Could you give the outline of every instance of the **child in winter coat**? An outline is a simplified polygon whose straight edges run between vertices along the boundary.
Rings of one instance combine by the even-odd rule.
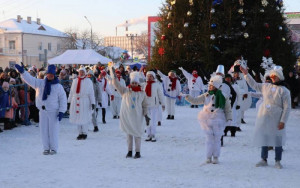
[[[110,67],[110,71],[112,79],[112,84],[118,91],[122,95],[122,100],[120,112],[120,126],[122,130],[127,134],[128,152],[125,158],[132,158],[133,140],[134,138],[135,142],[135,148],[136,152],[134,158],[141,158],[140,152],[141,146],[141,137],[144,131],[143,120],[144,116],[149,124],[150,119],[147,115],[148,112],[147,107],[148,109],[146,94],[141,88],[139,84],[139,76],[137,72],[131,74],[130,84],[128,88],[121,86],[115,74],[115,71],[113,67]]]
[[[207,158],[206,163],[211,163],[216,164],[218,163],[218,159],[220,155],[221,145],[221,138],[223,131],[225,127],[226,121],[232,121],[231,107],[229,98],[225,98],[220,89],[218,89],[222,83],[222,77],[217,75],[211,78],[208,84],[209,84],[208,92],[205,93],[195,98],[189,95],[184,98],[192,104],[200,105],[198,104],[204,104],[203,110],[199,112],[198,117],[200,124],[202,128],[205,132],[206,138],[206,156]]]
[[[9,93],[9,86],[8,82],[3,81],[2,87],[0,87],[0,118],[4,123],[4,130],[8,130],[12,128],[9,124],[8,118],[5,117],[7,111],[9,111]]]
[[[27,92],[26,94],[24,87],[26,86],[21,86],[20,89],[19,93],[18,93],[20,101],[21,106],[22,105],[25,105],[25,97],[27,97],[27,106],[25,107],[21,107],[20,109],[21,113],[21,117],[20,118],[22,122],[21,124],[24,125],[30,125],[30,121],[26,122],[24,121],[29,118],[30,113],[29,106],[31,102],[30,97],[29,91],[29,87],[27,85]],[[27,107],[27,118],[26,116],[26,112],[25,110]]]
[[[15,110],[18,106],[18,105],[15,99],[15,92],[12,87],[11,92],[9,96],[9,108],[10,106],[9,110],[7,110],[5,114],[5,118],[6,118],[8,122],[7,121],[9,129],[11,129],[15,127],[16,127],[15,124]],[[8,91],[9,87],[8,83],[7,85],[3,87],[3,89]]]

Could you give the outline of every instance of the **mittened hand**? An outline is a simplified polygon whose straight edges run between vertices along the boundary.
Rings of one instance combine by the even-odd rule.
[[[177,68],[182,71],[184,69],[181,67]]]
[[[280,130],[284,129],[285,125],[283,122],[280,122],[278,126],[278,130]]]
[[[111,101],[115,100],[114,99],[114,95],[111,95]]]
[[[248,94],[244,94],[243,97],[243,99],[246,99],[248,96]]]
[[[149,115],[145,115],[146,125],[148,126],[150,124],[150,120],[152,120],[147,116]]]
[[[24,72],[24,66],[23,65],[21,66],[17,64],[16,63],[15,67],[18,71],[19,73],[23,74]]]
[[[57,116],[59,121],[61,121],[63,117],[64,113],[63,112],[59,112],[58,116]]]

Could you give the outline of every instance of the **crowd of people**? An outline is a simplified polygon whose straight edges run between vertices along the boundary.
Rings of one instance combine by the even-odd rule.
[[[265,74],[264,80],[259,81],[252,78],[242,61],[237,60],[227,74],[223,65],[218,66],[205,87],[202,79],[194,69],[191,74],[181,67],[177,68],[182,72],[188,86],[188,93],[183,93],[180,80],[175,70],[169,71],[168,75],[164,75],[160,70],[147,70],[142,67],[139,71],[136,66],[132,69],[127,66],[113,64],[107,67],[99,64],[92,66],[65,65],[59,66],[49,65],[47,69],[17,65],[13,68],[0,69],[0,115],[1,121],[4,125],[4,130],[8,130],[20,125],[29,125],[33,123],[39,123],[44,151],[43,155],[56,154],[58,149],[58,142],[59,122],[64,117],[69,117],[69,122],[78,126],[77,140],[85,140],[88,136],[88,125],[92,123],[94,127],[94,133],[99,131],[97,119],[101,112],[102,123],[106,125],[106,109],[110,106],[113,119],[119,119],[121,130],[126,133],[128,148],[127,158],[133,157],[133,139],[135,144],[135,158],[141,158],[141,141],[143,133],[147,135],[145,142],[157,142],[156,126],[162,126],[162,113],[166,108],[167,114],[167,120],[175,120],[175,103],[177,98],[184,97],[191,104],[191,108],[198,108],[198,105],[204,105],[198,116],[199,122],[206,135],[206,163],[218,164],[221,148],[224,144],[223,139],[229,130],[233,138],[237,131],[242,131],[240,125],[245,123],[244,118],[245,111],[251,106],[251,96],[261,98],[257,104],[257,113],[263,114],[256,122],[256,142],[262,149],[262,160],[256,166],[266,166],[269,146],[275,147],[276,157],[275,167],[282,168],[280,163],[285,136],[284,127],[289,115],[290,107],[294,108],[298,105],[300,85],[300,78],[292,70],[285,80],[281,66]],[[248,85],[256,91],[257,92],[249,92]],[[266,124],[272,124],[272,129],[266,128]],[[277,119],[271,118],[274,114],[275,108]]]

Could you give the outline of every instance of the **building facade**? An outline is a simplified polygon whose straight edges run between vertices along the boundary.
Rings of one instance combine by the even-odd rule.
[[[31,21],[31,17],[27,17],[27,20],[23,20],[21,16],[17,16],[17,19],[10,19],[0,22],[0,67],[11,67],[18,63],[22,62],[26,65],[40,67],[45,66],[47,59],[54,57],[61,54],[65,49],[65,41],[68,36],[64,33],[41,23],[41,21],[39,18],[35,21]]]

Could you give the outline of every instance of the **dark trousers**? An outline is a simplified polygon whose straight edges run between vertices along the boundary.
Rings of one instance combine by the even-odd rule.
[[[282,150],[283,152],[282,146],[278,146],[280,147],[275,147],[275,159],[276,161],[280,161],[282,157]],[[261,150],[261,158],[265,160],[267,160],[268,156],[268,146],[263,146]]]

